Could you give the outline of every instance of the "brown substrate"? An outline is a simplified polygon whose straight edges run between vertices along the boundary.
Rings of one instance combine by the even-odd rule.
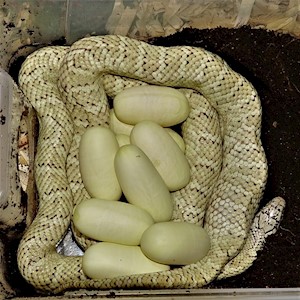
[[[300,287],[300,173],[300,40],[288,35],[282,35],[260,29],[251,29],[247,26],[239,29],[231,29],[219,28],[211,30],[204,30],[186,29],[181,32],[166,38],[158,38],[151,41],[152,44],[168,46],[175,45],[188,45],[202,47],[219,55],[236,71],[245,76],[255,86],[261,99],[263,109],[262,132],[262,139],[269,165],[269,175],[266,190],[261,205],[265,204],[275,196],[281,196],[286,200],[287,205],[281,225],[277,233],[268,239],[264,249],[259,255],[253,266],[241,275],[211,283],[208,288],[231,288]],[[26,284],[22,291],[22,281],[19,275],[14,272],[10,277],[11,281],[18,282],[19,293],[24,295],[33,293]],[[18,62],[12,66],[11,73],[15,79],[23,58],[21,57]],[[17,245],[13,245],[10,260],[14,261]],[[10,265],[16,267],[15,262]]]

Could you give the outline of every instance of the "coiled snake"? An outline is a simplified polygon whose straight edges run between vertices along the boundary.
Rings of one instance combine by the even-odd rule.
[[[71,288],[127,288],[136,287],[159,288],[192,288],[204,286],[215,279],[238,274],[251,265],[256,256],[256,252],[262,248],[266,236],[277,229],[284,206],[284,199],[277,197],[254,218],[265,186],[267,177],[267,163],[260,139],[261,108],[259,98],[253,86],[244,78],[230,69],[228,65],[217,56],[200,48],[188,47],[161,47],[121,36],[101,36],[81,39],[70,47],[45,47],[29,56],[23,65],[19,77],[20,87],[37,112],[39,120],[39,140],[35,165],[35,175],[39,197],[39,209],[36,217],[21,241],[18,252],[18,263],[22,275],[38,289],[55,292]],[[211,238],[211,248],[207,256],[199,262],[179,268],[156,273],[127,276],[112,279],[96,280],[88,279],[82,272],[81,257],[62,256],[56,252],[56,246],[63,237],[70,225],[73,207],[80,201],[88,197],[81,180],[78,165],[78,147],[80,136],[88,126],[100,125],[108,127],[109,105],[107,95],[112,97],[123,88],[139,84],[151,84],[171,86],[180,89],[188,97],[192,111],[182,127],[182,132],[186,145],[186,154],[191,166],[192,175],[191,181],[186,188],[173,194],[175,205],[173,219],[204,225]],[[78,236],[78,240],[85,248],[91,242]]]

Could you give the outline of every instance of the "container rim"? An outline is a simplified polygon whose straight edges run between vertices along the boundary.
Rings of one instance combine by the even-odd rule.
[[[85,290],[79,290],[74,292],[70,291],[61,296],[23,297],[12,298],[12,300],[35,300],[39,299],[46,300],[69,300],[110,298],[126,300],[132,299],[137,300],[143,300],[146,298],[150,300],[171,300],[191,300],[195,299],[208,300],[230,299],[239,300],[272,300],[276,299],[285,300],[300,300],[300,288],[240,288],[238,289],[171,289],[149,290],[111,290],[101,291],[93,290],[89,291]]]

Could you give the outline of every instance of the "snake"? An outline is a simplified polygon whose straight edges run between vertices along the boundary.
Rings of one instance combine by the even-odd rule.
[[[266,237],[277,231],[285,205],[284,198],[276,197],[259,211],[259,207],[266,184],[268,171],[265,153],[260,139],[262,110],[259,97],[254,87],[246,78],[232,70],[226,62],[217,55],[199,47],[183,46],[164,47],[152,45],[146,42],[118,35],[104,35],[83,38],[68,46],[51,46],[42,48],[29,55],[21,67],[19,78],[20,88],[37,113],[39,124],[39,133],[35,164],[35,176],[39,203],[37,215],[21,239],[17,253],[19,270],[24,278],[38,290],[57,293],[71,289],[162,288],[198,288],[206,286],[214,280],[239,274],[252,265],[258,251],[262,250]],[[160,85],[176,88],[186,95],[191,107],[190,115],[180,128],[186,145],[186,155],[191,167],[191,180],[186,187],[172,194],[174,202],[173,220],[189,222],[203,226],[208,233],[211,241],[210,250],[204,258],[197,262],[165,271],[96,280],[87,277],[82,270],[82,257],[61,255],[56,248],[72,224],[72,212],[75,206],[89,196],[82,182],[79,169],[78,150],[81,135],[91,126],[109,126],[109,113],[111,101],[115,94],[126,88],[140,84]],[[84,249],[92,242],[77,234],[78,241]]]

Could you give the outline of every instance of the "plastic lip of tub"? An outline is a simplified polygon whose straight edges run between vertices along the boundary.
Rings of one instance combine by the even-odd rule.
[[[12,104],[13,86],[13,82],[10,76],[5,71],[0,68],[0,203],[6,203],[8,195],[10,186],[9,181],[9,158],[11,151],[11,120]]]
[[[119,290],[101,291],[77,291],[73,299],[75,300],[84,297],[94,297],[98,299],[114,297],[113,298],[125,300],[142,300],[146,298],[149,300],[199,300],[300,300],[300,288],[248,288],[226,289],[204,289],[173,289],[151,290],[125,290],[117,291]],[[70,292],[66,292],[65,296],[60,300],[68,300],[72,299],[72,291]],[[36,300],[31,298],[27,300]],[[23,299],[15,299],[19,300]]]

